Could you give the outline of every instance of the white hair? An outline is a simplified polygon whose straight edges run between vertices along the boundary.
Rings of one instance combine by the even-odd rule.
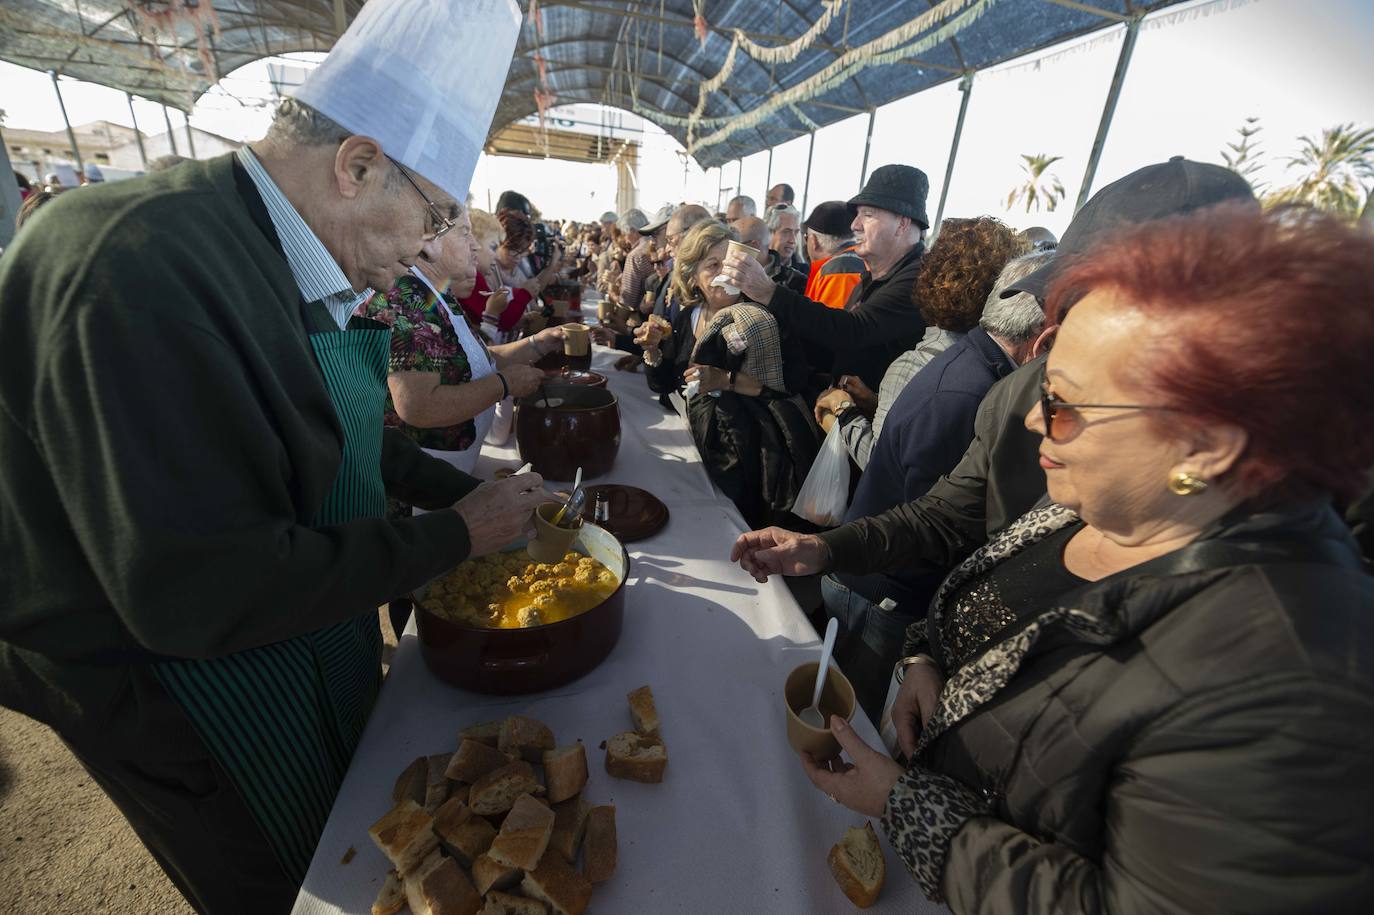
[[[771,233],[778,230],[782,216],[789,215],[797,217],[798,227],[800,229],[801,215],[797,209],[789,204],[778,204],[767,209],[764,220]]]
[[[854,236],[852,232],[842,236],[830,235],[811,228],[806,228],[807,235],[812,238],[822,251],[832,256],[841,248],[853,242]]]
[[[741,216],[753,216],[757,215],[757,206],[753,198],[745,195],[739,195],[732,198],[728,201],[726,206],[727,212],[730,207],[737,203],[740,204],[742,211]]]
[[[1007,298],[1000,298],[1004,290],[1053,258],[1053,252],[1037,252],[1017,258],[1006,264],[999,275],[987,299],[979,324],[986,331],[1012,345],[1018,345],[1034,339],[1043,329],[1045,317],[1042,307],[1033,294],[1022,292]]]

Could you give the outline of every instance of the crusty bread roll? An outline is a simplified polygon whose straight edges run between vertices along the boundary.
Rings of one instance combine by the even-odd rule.
[[[495,862],[488,855],[482,855],[474,861],[471,868],[473,880],[478,893],[484,896],[492,889],[504,890],[516,886],[523,875],[520,869]]]
[[[486,896],[486,904],[482,911],[481,915],[548,915],[550,906],[539,900],[518,896],[498,891],[493,891]]]
[[[438,846],[438,839],[433,830],[433,818],[412,800],[407,799],[400,802],[369,828],[369,834],[373,841],[403,877],[419,866]]]
[[[585,749],[581,742],[572,745],[544,752],[543,760],[547,798],[551,804],[557,804],[579,794],[588,780],[588,770]]]
[[[425,810],[432,813],[448,799],[451,784],[446,775],[446,770],[452,754],[435,754],[426,758],[427,764],[427,775],[424,805]]]
[[[487,856],[498,863],[526,870],[532,870],[537,866],[548,846],[554,824],[555,814],[551,809],[527,795],[516,799],[499,832],[487,852]]]
[[[885,881],[885,859],[880,843],[870,823],[866,822],[862,828],[858,827],[848,829],[843,839],[831,848],[827,859],[833,876],[845,894],[855,906],[862,908],[869,907],[877,900]]]
[[[436,811],[432,829],[446,851],[464,866],[471,866],[475,859],[487,852],[496,836],[497,832],[493,826],[457,799],[450,799]]]
[[[465,739],[470,739],[491,747],[497,747],[501,728],[504,723],[501,719],[464,728],[459,733],[459,742]]]
[[[627,697],[635,729],[640,734],[656,736],[660,735],[660,722],[650,685],[644,685],[629,693]]]
[[[449,779],[459,782],[474,783],[491,771],[512,761],[510,757],[496,749],[466,737],[461,742],[457,751],[452,757],[446,769],[446,774]]]
[[[579,795],[554,805],[555,821],[550,846],[570,864],[575,862],[579,848],[582,842],[591,805]]]
[[[516,798],[522,795],[533,793],[539,786],[532,767],[525,761],[515,761],[493,770],[473,784],[468,803],[474,812],[488,817],[503,814],[510,810]]]
[[[456,861],[436,852],[414,873],[406,877],[404,883],[406,897],[413,915],[479,915],[483,902]]]
[[[604,882],[612,876],[617,865],[618,849],[615,816],[615,807],[611,805],[592,807],[588,817],[586,830],[584,874],[591,883]]]
[[[371,915],[395,915],[405,908],[407,904],[403,885],[396,871],[392,869],[388,874],[371,909]]]
[[[423,805],[425,801],[426,789],[428,774],[428,763],[427,758],[421,757],[414,760],[397,778],[393,788],[392,797],[393,804],[408,798],[418,805]]]
[[[606,771],[613,777],[648,783],[660,783],[668,761],[665,747],[659,739],[632,732],[624,732],[611,738],[607,743],[605,765]]]
[[[503,722],[498,739],[498,748],[512,757],[518,756],[532,763],[541,762],[543,751],[555,749],[554,733],[544,724],[534,719],[521,716],[510,716]]]
[[[548,902],[557,915],[579,915],[586,910],[592,894],[592,884],[564,861],[558,853],[548,850],[536,869],[527,873],[521,881],[521,887],[527,896]]]

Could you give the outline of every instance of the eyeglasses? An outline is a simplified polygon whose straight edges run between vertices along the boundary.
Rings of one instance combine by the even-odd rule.
[[[1135,410],[1171,410],[1175,408],[1146,405],[1073,403],[1063,401],[1049,390],[1047,378],[1042,372],[1040,402],[1043,413],[1047,439],[1054,442],[1062,442],[1074,438],[1082,431],[1083,419],[1078,411],[1089,409]]]
[[[437,239],[452,230],[457,225],[456,220],[450,218],[429,198],[410,174],[408,169],[389,156],[386,156],[411,185],[427,206],[430,223],[430,231],[423,236],[424,241],[432,241]]]

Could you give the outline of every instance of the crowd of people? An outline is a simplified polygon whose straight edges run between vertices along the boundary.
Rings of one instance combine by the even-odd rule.
[[[818,622],[838,620],[836,658],[870,719],[891,726],[892,747],[868,747],[841,718],[830,721],[848,760],[798,763],[829,798],[876,819],[923,893],[960,911],[1356,911],[1374,895],[1374,835],[1357,812],[1374,807],[1374,584],[1367,565],[1374,440],[1374,234],[1310,209],[1262,209],[1246,179],[1221,167],[1177,158],[1139,168],[1097,191],[1062,236],[977,215],[930,223],[926,172],[901,162],[873,168],[858,195],[799,209],[787,183],[710,208],[697,202],[604,213],[594,222],[548,221],[523,193],[506,191],[489,213],[464,202],[472,167],[429,155],[366,91],[370,77],[335,55],[278,109],[269,134],[234,154],[79,193],[29,187],[16,242],[0,261],[0,306],[11,329],[0,351],[7,564],[0,642],[0,701],[54,726],[198,911],[284,911],[296,892],[379,683],[376,608],[458,562],[515,540],[543,490],[537,473],[488,482],[471,476],[481,447],[509,436],[512,401],[536,390],[579,302],[595,334],[668,410],[682,409],[707,471],[749,524],[728,555],[754,577],[819,576]],[[838,526],[809,517],[797,499],[828,435],[843,443],[853,479]],[[365,15],[420,5],[396,0]],[[493,35],[514,26],[492,13]]]

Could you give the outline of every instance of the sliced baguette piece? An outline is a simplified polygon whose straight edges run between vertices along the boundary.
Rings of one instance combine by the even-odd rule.
[[[481,915],[548,915],[550,906],[539,900],[510,894],[499,891],[494,891],[486,895],[486,904],[482,911]]]
[[[605,764],[606,772],[614,777],[648,783],[661,783],[668,760],[666,750],[659,738],[642,735],[632,731],[615,735],[607,742]]]
[[[520,757],[531,763],[541,762],[543,751],[554,749],[556,745],[552,730],[543,723],[531,718],[520,716],[509,716],[503,723],[498,739],[498,748],[512,757]]]
[[[470,739],[494,748],[498,746],[500,731],[504,723],[502,719],[463,728],[459,733],[459,741]]]
[[[411,762],[407,767],[397,778],[393,788],[392,797],[393,804],[408,798],[418,805],[423,805],[425,801],[426,789],[428,774],[428,760],[424,757],[420,757]]]
[[[471,868],[473,880],[478,893],[484,896],[493,889],[504,890],[517,886],[523,874],[521,870],[497,863],[485,854],[474,860]]]
[[[407,904],[403,884],[397,872],[393,869],[388,874],[371,909],[371,915],[395,915],[405,908]]]
[[[433,818],[412,800],[406,799],[399,803],[369,828],[369,835],[377,846],[390,861],[403,878],[414,870],[438,847],[439,841],[433,830]]]
[[[496,749],[471,739],[463,739],[457,751],[452,757],[446,769],[446,774],[449,779],[460,782],[474,783],[491,771],[513,761],[510,757]]]
[[[644,685],[630,692],[627,697],[635,729],[640,734],[658,737],[660,733],[660,722],[650,685]]]
[[[575,862],[579,848],[582,842],[591,806],[582,796],[578,795],[554,806],[555,820],[550,846],[570,864]]]
[[[611,805],[592,807],[588,817],[586,830],[584,874],[591,883],[599,883],[608,880],[613,874],[617,865],[618,849],[615,815],[615,807]]]
[[[592,893],[592,884],[564,861],[557,852],[548,851],[535,870],[526,873],[521,882],[521,888],[527,896],[547,902],[558,915],[579,915],[587,909]]]
[[[404,882],[406,898],[413,915],[479,915],[483,902],[457,862],[436,852],[414,873],[406,877]]]
[[[849,828],[841,841],[832,847],[827,858],[832,874],[842,890],[854,905],[861,908],[870,907],[878,898],[885,882],[885,860],[881,846],[870,822],[866,822],[863,827]]]
[[[533,769],[526,761],[515,761],[493,770],[473,784],[468,803],[475,813],[485,816],[497,816],[509,811],[517,798],[522,795],[534,793],[540,786]]]
[[[542,753],[547,799],[552,804],[560,803],[580,793],[588,781],[588,769],[585,748],[580,742],[575,744]]]
[[[548,846],[556,816],[551,809],[528,795],[517,798],[501,829],[487,852],[487,856],[498,863],[525,870],[531,870],[537,867]]]
[[[446,771],[452,754],[435,754],[426,758],[427,767],[426,791],[423,807],[431,814],[448,799],[451,785],[446,775]]]
[[[482,817],[476,815],[458,799],[450,799],[436,811],[433,826],[433,831],[446,851],[464,866],[469,867],[480,856],[487,852],[496,836],[496,829]]]

